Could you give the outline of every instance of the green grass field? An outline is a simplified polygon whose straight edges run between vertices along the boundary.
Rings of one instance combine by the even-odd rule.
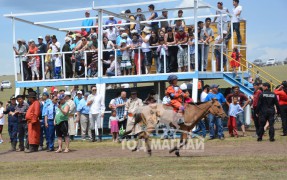
[[[280,137],[281,130],[276,130],[276,140],[273,144],[268,141],[268,135],[264,137],[263,143],[257,143],[255,138],[251,137],[255,132],[249,131],[249,136],[236,139],[227,137],[224,141],[217,140],[205,142],[205,151],[199,154],[183,153],[181,157],[177,157],[165,151],[158,151],[154,152],[152,157],[148,157],[145,152],[137,152],[133,153],[121,150],[121,145],[107,141],[100,143],[93,143],[76,141],[71,143],[71,152],[67,154],[59,154],[43,152],[28,154],[12,152],[8,152],[9,146],[9,142],[6,123],[3,134],[5,142],[0,145],[0,179],[19,179],[23,180],[42,179],[141,179],[229,179],[286,179],[287,175],[287,144],[286,137]],[[264,67],[264,69],[272,74],[280,80],[286,80],[287,66]],[[13,88],[0,92],[0,101],[6,102],[14,91],[13,76],[1,76],[0,81],[5,80],[9,80],[13,83]],[[221,80],[211,82],[220,84]],[[227,85],[222,84],[223,87]]]

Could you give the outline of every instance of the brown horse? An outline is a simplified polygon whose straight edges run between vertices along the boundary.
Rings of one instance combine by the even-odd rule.
[[[211,99],[213,100],[203,103],[197,103],[187,104],[185,108],[184,117],[184,124],[180,125],[177,124],[178,114],[174,112],[172,108],[161,104],[154,104],[150,106],[145,106],[138,110],[138,111],[135,115],[135,124],[133,130],[137,126],[145,126],[145,130],[138,133],[138,139],[144,139],[147,147],[148,152],[151,156],[151,151],[149,139],[149,135],[154,131],[157,124],[159,122],[170,125],[175,127],[185,133],[181,133],[181,140],[182,142],[179,147],[175,147],[170,150],[170,153],[176,151],[175,154],[179,157],[179,149],[184,146],[187,142],[187,133],[189,133],[200,120],[208,114],[211,113],[216,116],[219,116],[223,118],[227,117],[221,105],[216,99]],[[132,130],[124,133],[123,137],[129,134]],[[138,150],[139,142],[136,147],[133,151]],[[159,117],[159,121],[158,120]]]

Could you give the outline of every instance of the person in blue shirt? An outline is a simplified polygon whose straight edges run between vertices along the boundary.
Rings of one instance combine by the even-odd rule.
[[[214,125],[216,125],[217,133],[218,133],[218,137],[221,141],[222,140],[224,139],[223,128],[222,121],[220,117],[217,117],[210,113],[211,114],[208,114],[209,125],[210,139],[210,140],[215,139],[215,136]],[[218,90],[219,85],[213,84],[210,86],[211,92],[206,96],[205,101],[206,102],[212,100],[213,98],[217,99],[220,104],[223,105],[226,101],[222,93],[219,93]]]
[[[48,149],[47,152],[53,152],[54,150],[55,131],[54,120],[56,113],[56,112],[58,105],[58,97],[56,96],[54,96],[52,100],[48,99],[52,102],[48,105],[44,112],[44,110],[43,109],[44,120],[45,118],[46,135],[46,139],[48,143],[47,146]]]
[[[10,139],[11,144],[11,148],[10,151],[16,151],[17,140],[18,126],[18,118],[12,114],[15,112],[15,108],[17,104],[16,103],[16,98],[13,94],[10,99],[10,103],[9,101],[7,105],[6,103],[6,108],[4,112],[2,113],[7,114],[8,114],[8,131]]]
[[[114,18],[114,16],[109,16],[109,18],[105,23],[105,25],[107,25],[111,23],[113,24],[117,24],[117,22]]]
[[[82,96],[82,91],[80,90],[78,91],[77,92],[77,96],[74,97],[74,102],[76,106],[76,109],[79,103],[83,97]]]
[[[91,19],[86,19],[82,21],[82,26],[93,26],[93,20]],[[90,17],[90,12],[88,11],[85,12],[85,17],[88,18]],[[91,28],[86,28],[86,32],[89,33],[90,33]]]
[[[146,20],[150,21],[155,20],[158,16],[157,12],[153,11],[155,10],[155,6],[152,4],[148,6],[150,13],[151,11],[151,16]],[[151,22],[151,26],[153,31],[157,32],[159,28],[159,22]]]
[[[44,117],[45,119],[45,113],[47,109],[52,103],[51,99],[49,99],[49,94],[48,92],[44,92],[42,95],[42,102],[40,103],[41,107],[41,114],[40,121],[41,125],[40,138],[40,144],[39,151],[45,150],[47,148],[43,148],[44,138],[44,134],[46,138],[46,144],[48,149],[48,141],[46,128],[45,126],[45,122]]]
[[[89,114],[90,108],[91,107],[87,106],[87,99],[90,94],[88,92],[84,94],[84,98],[82,98],[79,102],[78,106],[77,107],[77,119],[76,121],[77,123],[80,122],[81,128],[81,134],[82,140],[85,140],[87,133],[91,138],[91,131],[89,131]]]

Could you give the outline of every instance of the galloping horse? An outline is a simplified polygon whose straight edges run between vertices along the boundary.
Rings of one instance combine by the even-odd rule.
[[[159,119],[159,122],[173,126],[180,130],[186,132],[181,134],[181,140],[182,142],[179,147],[176,146],[170,150],[170,153],[176,151],[175,154],[179,157],[179,149],[184,146],[187,142],[187,132],[190,132],[199,121],[208,114],[211,113],[216,116],[223,118],[227,117],[220,103],[215,99],[211,99],[213,100],[207,102],[201,103],[195,103],[187,104],[185,108],[184,117],[184,124],[180,125],[177,124],[177,119],[180,117],[177,117],[177,113],[175,113],[171,107],[161,104],[154,104],[150,106],[145,106],[138,110],[138,111],[135,115],[135,121],[134,128],[138,125],[142,125],[146,126],[145,130],[138,133],[138,139],[145,139],[146,145],[148,150],[148,154],[151,155],[151,151],[149,139],[149,135],[154,131]],[[132,130],[124,133],[123,137],[127,135],[132,132]],[[136,147],[133,151],[138,150],[139,142]]]

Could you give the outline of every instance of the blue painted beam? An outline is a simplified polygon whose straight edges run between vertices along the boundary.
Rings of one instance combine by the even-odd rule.
[[[230,77],[230,74],[223,74],[224,80],[233,86],[237,85],[241,88],[239,89],[248,96],[250,96],[254,93],[253,92],[250,88],[245,86],[236,80],[232,77]]]

